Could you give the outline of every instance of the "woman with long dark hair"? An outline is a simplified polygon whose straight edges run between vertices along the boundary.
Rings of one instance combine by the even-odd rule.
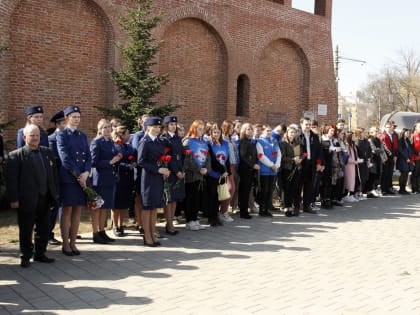
[[[413,160],[412,161],[413,150],[410,141],[411,135],[411,131],[405,128],[403,128],[400,134],[399,139],[396,167],[396,169],[400,171],[399,184],[399,194],[409,194],[406,189],[406,187],[408,180],[408,175],[410,171],[414,169]]]
[[[166,225],[165,230],[168,235],[177,235],[178,233],[173,224],[173,219],[175,214],[177,203],[181,201],[185,198],[185,188],[184,179],[185,175],[183,171],[183,162],[184,158],[182,141],[177,132],[177,116],[166,116],[163,121],[163,125],[162,138],[165,139],[168,150],[167,154],[171,156],[171,159],[168,166],[171,173],[168,179],[168,185],[167,200],[165,200],[164,213],[165,213]]]

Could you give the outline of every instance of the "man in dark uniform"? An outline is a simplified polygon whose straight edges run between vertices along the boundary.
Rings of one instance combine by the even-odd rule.
[[[25,141],[25,146],[9,153],[9,156],[6,167],[6,186],[8,193],[11,208],[17,209],[19,232],[19,237],[21,256],[21,267],[26,268],[30,266],[30,259],[34,254],[34,261],[46,263],[53,263],[55,260],[45,255],[48,239],[50,211],[49,206],[54,202],[58,202],[58,181],[56,163],[53,154],[49,148],[40,146],[40,129],[35,125],[27,125],[23,131],[23,137]],[[35,245],[35,249],[32,243],[32,236],[34,225],[36,226]]]
[[[62,131],[66,127],[65,119],[63,111],[59,111],[51,118],[50,122],[54,123],[56,128],[54,132],[48,137],[49,144],[49,148],[54,154],[55,161],[58,169],[61,165],[61,161],[58,155],[57,146],[57,142],[56,138],[58,132]],[[54,231],[56,223],[59,210],[59,206],[57,204],[52,206],[51,205],[50,220],[49,241],[47,242],[51,245],[61,245],[61,242],[55,239]]]

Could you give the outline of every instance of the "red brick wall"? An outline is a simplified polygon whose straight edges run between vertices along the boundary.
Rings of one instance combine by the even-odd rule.
[[[163,13],[163,20],[155,31],[156,38],[165,41],[158,57],[156,71],[169,74],[169,83],[158,98],[160,105],[170,100],[182,106],[177,112],[181,121],[187,125],[195,118],[218,120],[236,118],[237,77],[244,73],[249,79],[249,117],[242,117],[243,120],[276,123],[297,121],[305,110],[316,111],[317,104],[327,104],[329,116],[317,118],[322,122],[336,119],[336,91],[334,78],[331,36],[331,0],[315,0],[316,15],[293,9],[290,0],[283,1],[284,5],[271,0],[155,0],[155,10]],[[119,67],[121,63],[120,57],[113,45],[113,41],[123,41],[124,37],[117,23],[118,14],[123,12],[123,6],[131,0],[25,0],[3,0],[0,4],[0,44],[10,43],[13,49],[0,56],[0,121],[18,118],[17,128],[24,123],[24,108],[30,103],[41,103],[46,109],[46,120],[59,109],[71,103],[79,104],[83,111],[82,129],[93,135],[91,131],[100,117],[93,106],[111,106],[118,99],[107,72],[111,67]],[[13,138],[15,134],[14,129],[6,137]]]

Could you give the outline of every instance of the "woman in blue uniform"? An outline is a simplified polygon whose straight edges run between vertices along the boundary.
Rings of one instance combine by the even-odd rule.
[[[208,221],[211,226],[221,226],[224,214],[223,212],[219,212],[219,206],[221,206],[221,202],[219,202],[217,188],[220,180],[222,183],[226,182],[229,175],[231,175],[230,171],[229,150],[229,145],[227,141],[223,139],[221,130],[217,124],[213,124],[211,128],[209,142],[208,140],[209,153],[211,164],[211,169],[206,178],[208,203]],[[230,202],[230,198],[226,201]]]
[[[122,157],[122,154],[118,152],[114,142],[111,138],[112,126],[110,122],[106,119],[102,119],[98,122],[97,129],[97,137],[91,141],[90,149],[92,158],[92,167],[94,168],[93,177],[93,185],[96,192],[103,198],[104,202],[100,209],[92,210],[91,215],[93,234],[93,243],[106,244],[115,241],[106,234],[105,229],[105,225],[107,218],[107,210],[114,207],[114,196],[118,174],[117,166]]]
[[[42,126],[43,124],[43,107],[39,105],[32,105],[26,109],[27,120],[26,121],[26,125],[33,124],[38,126],[40,130],[40,146],[50,147],[49,146],[48,135],[45,131]],[[25,142],[23,138],[23,128],[22,128],[18,130],[17,136],[16,147],[19,148],[24,146]]]
[[[137,154],[136,152],[129,143],[130,133],[126,126],[117,126],[113,132],[112,138],[116,145],[117,151],[122,154],[122,158],[119,163],[118,168],[118,181],[116,187],[114,201],[114,207],[112,211],[113,226],[114,234],[118,237],[125,236],[123,225],[125,213],[133,200],[134,180],[134,170],[137,166]]]
[[[166,116],[163,121],[163,129],[162,136],[166,141],[167,147],[169,150],[168,155],[171,155],[171,160],[168,166],[171,173],[168,179],[169,192],[168,196],[169,200],[167,200],[164,209],[166,221],[166,234],[175,235],[179,232],[174,229],[173,220],[176,208],[177,202],[181,202],[185,197],[185,190],[183,166],[183,147],[181,138],[177,134],[177,116]]]
[[[161,245],[156,239],[156,231],[157,209],[164,207],[164,200],[163,196],[164,190],[164,177],[169,178],[170,172],[165,163],[159,162],[160,158],[165,155],[165,143],[159,137],[162,120],[158,117],[151,117],[146,120],[144,124],[146,131],[145,136],[141,139],[138,150],[138,165],[142,168],[141,179],[141,185],[142,213],[141,213],[144,232],[144,246],[153,247]]]
[[[61,166],[59,171],[60,185],[60,199],[62,207],[62,212],[60,225],[63,242],[62,253],[68,256],[81,255],[76,246],[76,241],[80,220],[82,206],[85,206],[87,202],[85,194],[83,190],[91,170],[91,156],[88,141],[86,135],[77,129],[80,123],[81,112],[78,106],[73,105],[67,107],[64,111],[66,122],[66,128],[57,134],[57,149],[61,162]]]

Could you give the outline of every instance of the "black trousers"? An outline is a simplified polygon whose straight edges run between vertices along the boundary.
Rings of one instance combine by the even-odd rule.
[[[199,187],[205,185],[199,181],[195,181],[193,182],[185,184],[186,193],[185,204],[185,214],[186,222],[195,221],[197,220],[197,214],[200,209],[202,205],[202,197],[204,194],[204,190],[203,192],[204,187]]]
[[[299,189],[301,177],[300,172],[301,171],[295,170],[294,174],[291,179],[292,170],[282,169],[281,174],[282,174],[282,178],[284,198],[283,203],[284,203],[284,207],[288,208],[293,207],[299,210],[301,201],[301,194]]]
[[[307,208],[313,203],[315,199],[316,183],[314,183],[314,170],[310,164],[309,166],[303,167],[303,169],[301,177],[301,184],[300,191],[304,190],[303,191],[303,208]]]
[[[217,217],[219,210],[219,205],[217,189],[219,179],[213,178],[209,176],[206,177],[207,199],[207,213],[209,222],[214,221]]]
[[[246,215],[248,212],[249,197],[252,186],[254,179],[254,173],[252,170],[244,169],[239,168],[239,174],[240,178],[238,192],[238,203],[241,215]]]
[[[414,160],[415,166],[411,176],[411,181],[412,191],[415,192],[420,192],[420,160]]]
[[[48,241],[48,237],[50,229],[50,210],[49,205],[50,199],[47,195],[39,197],[35,212],[26,212],[19,208],[17,214],[18,215],[19,237],[21,256],[23,258],[30,259],[33,255],[35,250],[35,256],[41,256],[46,252]],[[34,226],[36,227],[35,240],[35,248],[33,248],[32,237]]]
[[[57,206],[51,206],[50,209],[50,222],[49,235],[49,239],[53,239],[54,237],[54,231],[56,223],[59,210],[59,207]]]
[[[394,166],[394,162],[392,158],[389,158],[386,162],[383,167],[383,171],[381,181],[381,188],[382,192],[387,192],[391,190],[392,188],[392,179]]]
[[[260,201],[260,212],[267,211],[271,209],[272,201],[272,197],[274,188],[274,184],[276,177],[275,175],[271,176],[267,176],[261,175],[260,177],[260,181],[261,189],[259,203]]]

